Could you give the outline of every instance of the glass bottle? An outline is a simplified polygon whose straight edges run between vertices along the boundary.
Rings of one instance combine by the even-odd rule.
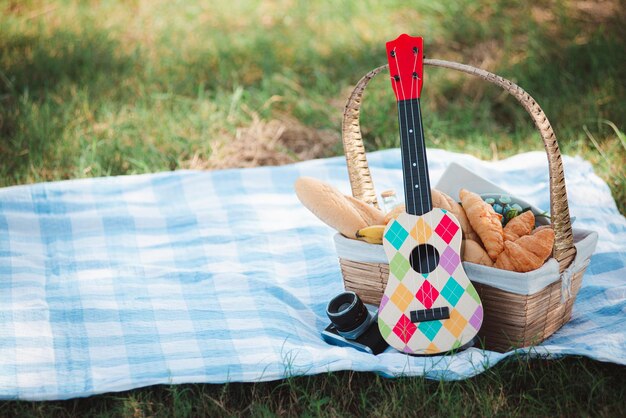
[[[396,193],[394,189],[389,189],[391,190],[386,190],[381,193],[382,203],[382,209],[385,214],[390,212],[393,209],[399,204],[398,199]]]

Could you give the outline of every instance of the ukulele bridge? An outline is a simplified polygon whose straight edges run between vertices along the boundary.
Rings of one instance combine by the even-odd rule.
[[[411,322],[415,323],[420,322],[424,322],[437,320],[448,319],[450,318],[449,307],[438,307],[440,308],[435,308],[419,310],[415,310],[410,312],[410,318]]]

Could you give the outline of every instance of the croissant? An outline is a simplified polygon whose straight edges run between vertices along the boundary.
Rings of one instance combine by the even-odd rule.
[[[534,234],[544,229],[553,229],[553,226],[550,224],[546,225],[541,225],[535,228],[532,232],[532,234]]]
[[[526,235],[519,238],[515,241],[506,241],[504,244],[504,250],[498,257],[495,263],[495,267],[501,269],[519,272],[526,272],[534,270],[542,266],[545,260],[551,255],[554,243],[554,231],[550,228],[544,228],[530,235]]]
[[[532,211],[528,210],[520,215],[515,217],[509,221],[503,229],[504,237],[504,241],[516,241],[519,237],[530,234],[534,227],[535,223],[535,219],[534,215]]]
[[[469,239],[463,240],[464,246],[462,257],[463,261],[467,261],[472,263],[485,265],[486,266],[493,266],[493,262],[485,250],[478,242]]]
[[[492,207],[481,199],[479,195],[461,188],[459,193],[464,209],[470,224],[482,242],[490,258],[495,261],[504,248],[503,228],[500,220],[502,215],[497,214]]]

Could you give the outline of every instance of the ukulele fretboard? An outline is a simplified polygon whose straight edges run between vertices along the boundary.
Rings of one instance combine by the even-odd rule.
[[[422,215],[432,210],[432,205],[425,144],[421,117],[420,102],[418,98],[397,101],[400,133],[406,208],[406,212],[413,215]]]

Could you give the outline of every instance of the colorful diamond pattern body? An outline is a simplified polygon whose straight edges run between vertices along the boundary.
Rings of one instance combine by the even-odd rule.
[[[464,290],[462,286],[452,277],[450,277],[441,292],[441,294],[452,306],[456,306],[456,305],[463,294]]]
[[[447,214],[441,218],[441,220],[435,229],[435,231],[448,245],[452,239],[458,231],[459,227],[455,222],[451,220]]]
[[[471,282],[470,282],[468,286],[466,288],[466,293],[468,293],[476,302],[480,304],[481,302],[479,296]]]
[[[391,328],[385,323],[381,321],[378,322],[379,330],[380,332],[383,337],[383,338],[387,338],[391,332]]]
[[[398,251],[389,264],[389,268],[391,273],[400,281],[404,278],[406,274],[411,268],[409,261]]]
[[[469,322],[477,331],[479,330],[482,323],[483,317],[483,309],[482,305],[479,305],[476,309],[476,310],[470,319]]]
[[[417,328],[415,324],[414,325],[406,315],[402,315],[396,324],[393,329],[394,334],[398,336],[405,345],[409,341],[415,332]]]
[[[455,250],[448,246],[440,255],[439,265],[443,267],[449,274],[453,274],[456,269],[461,261],[459,256]]]
[[[401,283],[400,283],[393,294],[390,299],[400,311],[405,311],[411,302],[413,298],[413,296],[409,289]]]
[[[422,304],[426,309],[430,309],[433,305],[434,301],[436,300],[439,295],[439,293],[436,288],[434,288],[428,280],[424,280],[423,284],[418,291],[415,296]]]
[[[421,217],[416,224],[414,228],[411,229],[410,234],[417,242],[419,244],[427,243],[432,234],[432,229]]]
[[[428,321],[419,323],[418,328],[431,342],[435,338],[442,326],[442,321]]]
[[[441,352],[437,346],[432,342],[431,342],[429,346],[426,349],[426,354],[435,354]]]
[[[396,250],[399,250],[409,234],[408,234],[407,230],[402,227],[400,223],[395,220],[385,234],[385,239],[391,243]]]
[[[379,309],[378,324],[382,335],[391,346],[402,352],[413,354],[433,354],[450,351],[467,343],[477,334],[483,319],[483,312],[479,296],[463,270],[460,258],[461,228],[452,213],[436,208],[420,217],[402,213],[387,226],[383,242],[384,249],[389,261],[389,277]],[[419,244],[431,244],[439,253],[439,265],[428,274],[421,274],[410,267],[410,252]],[[414,323],[410,322],[410,310],[426,308],[449,307],[451,315],[449,319]]]
[[[452,335],[456,338],[458,338],[464,329],[468,322],[456,309],[452,309],[450,313],[450,317],[448,320],[444,321],[444,325]]]
[[[379,308],[380,309],[382,310],[388,301],[389,299],[387,295],[383,295],[383,296],[380,303]]]

